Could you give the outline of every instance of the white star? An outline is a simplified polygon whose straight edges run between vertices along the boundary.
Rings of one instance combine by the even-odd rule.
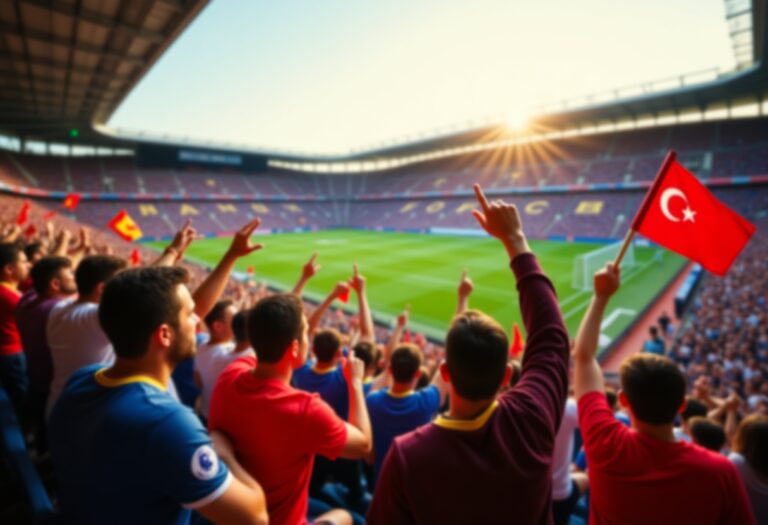
[[[687,206],[683,211],[684,216],[683,221],[684,222],[690,221],[691,222],[695,222],[694,217],[696,213],[695,211],[691,210],[689,206]]]

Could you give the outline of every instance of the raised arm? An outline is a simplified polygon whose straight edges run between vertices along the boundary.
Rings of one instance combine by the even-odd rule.
[[[473,281],[467,276],[467,270],[465,269],[462,274],[457,291],[457,304],[456,315],[460,314],[467,310],[468,306],[469,298],[474,289]]]
[[[260,486],[237,461],[233,447],[229,440],[221,432],[213,431],[210,435],[214,448],[218,456],[228,467],[233,477],[232,481],[227,489],[220,497],[198,509],[201,514],[215,524],[264,525],[268,524],[268,519],[265,494]]]
[[[324,314],[333,302],[336,299],[348,292],[349,286],[346,282],[338,282],[332,291],[328,295],[321,304],[317,306],[308,319],[308,335],[311,339],[320,323]]]
[[[608,263],[606,267],[597,272],[594,277],[594,295],[580,326],[575,342],[573,352],[574,372],[573,379],[576,398],[593,391],[603,392],[605,387],[602,371],[596,358],[602,319],[609,300],[619,287],[620,283],[620,272],[612,263]]]
[[[397,317],[395,326],[390,335],[384,348],[381,362],[382,372],[375,378],[371,387],[371,391],[375,391],[388,386],[389,362],[392,353],[401,340],[404,329],[408,322],[409,310],[410,306],[406,305],[405,309]]]
[[[361,360],[355,357],[354,351],[350,351],[344,367],[344,375],[347,383],[349,399],[349,414],[347,426],[347,440],[342,450],[341,456],[348,459],[359,459],[367,456],[372,448],[372,431],[364,395],[363,384],[365,365]]]
[[[438,366],[434,373],[431,384],[437,388],[440,395],[440,406],[443,406],[446,400],[446,398],[449,392],[449,388],[448,385],[443,378],[440,372],[440,366]]]
[[[502,243],[511,261],[511,267],[516,277],[520,308],[528,337],[525,355],[522,365],[520,381],[514,391],[516,396],[524,396],[531,411],[531,418],[542,424],[541,431],[553,438],[561,419],[568,388],[569,341],[567,331],[561,315],[553,285],[541,269],[526,240],[517,207],[498,199],[490,204],[477,183],[474,190],[482,210],[473,210],[473,214],[485,231]],[[547,445],[543,439],[542,446]]]
[[[260,224],[260,219],[256,218],[247,224],[234,235],[230,247],[214,269],[194,292],[193,297],[195,304],[195,313],[202,318],[208,314],[220,297],[225,288],[234,265],[238,258],[248,255],[262,248],[263,244],[250,244],[250,237]]]
[[[156,266],[172,266],[183,258],[184,253],[191,243],[195,238],[197,234],[196,230],[191,226],[192,220],[188,218],[184,225],[175,235],[173,240],[165,249],[161,256],[151,265]]]
[[[291,293],[300,297],[306,284],[317,272],[321,267],[322,265],[316,264],[317,252],[314,252],[309,260],[302,268],[302,274]]]
[[[374,326],[371,312],[368,303],[366,292],[366,278],[359,274],[358,266],[355,262],[353,266],[353,275],[349,282],[350,287],[355,290],[358,298],[358,302],[360,325],[360,341],[364,341],[375,342]]]

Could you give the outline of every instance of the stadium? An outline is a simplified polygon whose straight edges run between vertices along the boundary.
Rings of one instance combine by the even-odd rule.
[[[765,0],[725,0],[725,20],[735,56],[733,69],[697,71],[542,106],[518,124],[488,118],[336,154],[311,153],[117,129],[109,120],[193,25],[207,23],[208,0],[13,0],[0,4],[0,225],[3,296],[0,308],[0,395],[3,451],[0,523],[266,523],[329,523],[409,523],[508,522],[497,510],[508,506],[525,523],[645,523],[650,498],[658,498],[660,523],[768,523],[768,261],[768,68]],[[604,385],[621,392],[610,408],[638,433],[663,441],[668,423],[644,418],[624,362],[651,356],[668,366],[645,398],[675,397],[671,368],[683,381],[681,416],[673,409],[675,437],[687,447],[676,460],[669,446],[655,455],[659,486],[622,493],[622,477],[599,447],[630,447],[627,429],[620,445],[587,432],[595,413],[583,408]],[[290,361],[285,388],[314,393],[304,410],[330,428],[294,425],[229,380],[245,361],[265,374],[289,359],[265,352],[278,336],[260,335],[288,323],[267,307],[290,309],[299,296],[299,324],[309,331],[309,364]],[[701,259],[642,232],[625,242],[667,174],[671,162],[693,177],[723,215],[686,238]],[[380,391],[398,402],[432,389],[436,405],[423,421],[411,420],[384,425],[388,441],[381,453],[376,418],[382,407],[365,402]],[[128,350],[132,330],[107,317],[115,311],[143,326],[142,316],[164,315],[170,303],[177,318],[148,327],[148,355]],[[144,402],[147,414],[166,409],[183,428],[164,431],[181,439],[178,448],[160,440],[161,431],[118,424],[138,420]],[[174,284],[190,291],[192,314],[174,297],[147,298],[165,285],[154,266],[175,266],[186,269]],[[180,347],[179,310],[196,316],[197,356],[173,357]],[[110,485],[143,458],[157,459],[168,480],[127,479]],[[662,213],[673,223],[695,222],[687,196],[662,202]],[[714,503],[695,511],[660,497],[684,486]],[[111,416],[98,385],[105,391],[142,388],[141,399],[112,400],[131,413]],[[601,284],[609,289],[611,272],[594,275],[620,256],[621,283],[597,315]],[[105,436],[122,436],[137,448],[112,462]],[[501,345],[510,375],[482,372],[494,364],[484,348]],[[704,258],[715,259],[748,230],[721,275]],[[245,429],[245,414],[262,414],[283,431]],[[428,473],[430,438],[435,450],[456,452]],[[491,397],[465,393],[489,378],[498,376]],[[520,448],[500,452],[481,425]],[[628,460],[626,476],[647,481],[655,476]],[[450,432],[471,429],[458,445],[425,427]],[[330,442],[304,450],[311,428]],[[452,349],[460,345],[481,347],[476,358]],[[481,310],[498,323],[471,318],[466,308]],[[291,348],[300,354],[301,330],[294,329]],[[94,354],[72,357],[85,344],[94,344]],[[706,446],[712,433],[724,436],[718,447]],[[545,389],[538,380],[563,368]],[[67,322],[69,303],[84,310]],[[595,359],[599,380],[584,371]],[[368,396],[354,390],[358,373]],[[238,311],[249,329],[234,327]],[[417,363],[406,380],[398,370]],[[701,441],[689,416],[698,416]],[[303,455],[287,452],[295,440]],[[679,469],[665,478],[667,464]],[[82,366],[96,379],[87,383]]]

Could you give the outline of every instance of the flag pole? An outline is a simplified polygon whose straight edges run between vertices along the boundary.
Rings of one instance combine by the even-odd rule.
[[[635,216],[625,236],[622,247],[614,262],[615,268],[619,266],[629,246],[633,239],[639,224],[641,223],[654,199],[660,185],[670,166],[676,159],[676,151],[670,150],[665,158],[659,171]]]

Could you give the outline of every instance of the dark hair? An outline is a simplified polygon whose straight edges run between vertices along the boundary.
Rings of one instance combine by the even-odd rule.
[[[705,417],[697,416],[693,416],[689,422],[691,435],[694,443],[710,450],[718,452],[722,449],[726,441],[726,436],[722,425]]]
[[[743,456],[750,467],[764,477],[768,476],[768,416],[760,414],[753,414],[742,420],[736,432],[733,443],[733,450]]]
[[[353,348],[356,357],[360,359],[364,364],[367,370],[374,362],[374,357],[375,347],[371,342],[367,341],[361,341],[356,344]]]
[[[420,367],[421,374],[418,379],[416,385],[416,390],[420,390],[429,386],[431,379],[429,376],[429,370],[424,366]],[[438,370],[434,373],[440,373]]]
[[[189,273],[182,267],[145,267],[123,271],[106,283],[99,307],[99,320],[102,328],[112,344],[115,354],[123,358],[138,358],[145,354],[149,340],[155,330],[164,323],[178,331],[179,312],[181,307],[176,291],[178,286],[187,282]]]
[[[231,325],[235,340],[238,343],[244,342],[248,339],[247,332],[247,318],[248,312],[245,310],[241,310],[233,316]]]
[[[19,255],[23,250],[22,244],[15,242],[6,242],[4,243],[0,243],[0,269],[4,268],[7,265],[13,265],[18,261]]]
[[[422,364],[422,355],[419,347],[414,344],[408,343],[404,343],[396,347],[392,353],[390,360],[390,366],[394,380],[399,383],[407,383],[413,380],[415,375],[419,371]]]
[[[313,352],[319,363],[330,363],[338,352],[341,346],[341,337],[338,331],[331,328],[327,328],[317,332],[313,339]]]
[[[37,241],[29,243],[25,246],[23,250],[28,259],[28,260],[32,261],[36,253],[43,251],[43,246],[41,242]]]
[[[615,411],[618,397],[616,391],[610,387],[606,387],[604,392],[606,397],[607,402],[610,408]]]
[[[96,289],[98,285],[107,281],[120,271],[126,268],[127,264],[126,260],[117,256],[107,255],[93,255],[84,258],[79,264],[75,272],[75,276],[78,292],[81,296],[90,294]],[[135,309],[142,304],[140,301],[131,306]]]
[[[495,396],[505,376],[509,345],[507,336],[503,328],[492,318],[477,310],[468,310],[454,318],[446,338],[446,362],[454,390],[460,396],[471,401],[487,400]]]
[[[708,412],[707,407],[700,401],[687,395],[686,400],[686,405],[684,409],[680,414],[682,419],[687,422],[690,418],[698,416],[702,417],[706,417]]]
[[[292,294],[278,294],[261,299],[249,313],[247,321],[247,330],[251,345],[257,355],[259,362],[270,363],[277,363],[282,359],[292,341],[301,339],[304,326],[302,303],[299,298]]]
[[[686,383],[685,378],[673,361],[665,357],[648,353],[634,355],[625,360],[620,367],[620,377],[621,385],[634,415],[640,421],[650,424],[660,425],[669,424],[673,422],[685,398]]]
[[[234,305],[234,302],[231,300],[221,300],[216,302],[211,310],[204,318],[205,325],[206,325],[210,331],[214,322],[223,320],[225,312],[230,306]]]
[[[651,326],[649,329],[649,332],[651,336],[655,338],[656,337],[658,336],[658,330],[655,326]]]
[[[65,268],[71,268],[72,262],[68,258],[60,256],[47,256],[38,260],[32,267],[30,271],[30,276],[32,280],[33,286],[38,295],[42,295],[46,293],[50,284],[51,280],[57,277],[58,273]]]

